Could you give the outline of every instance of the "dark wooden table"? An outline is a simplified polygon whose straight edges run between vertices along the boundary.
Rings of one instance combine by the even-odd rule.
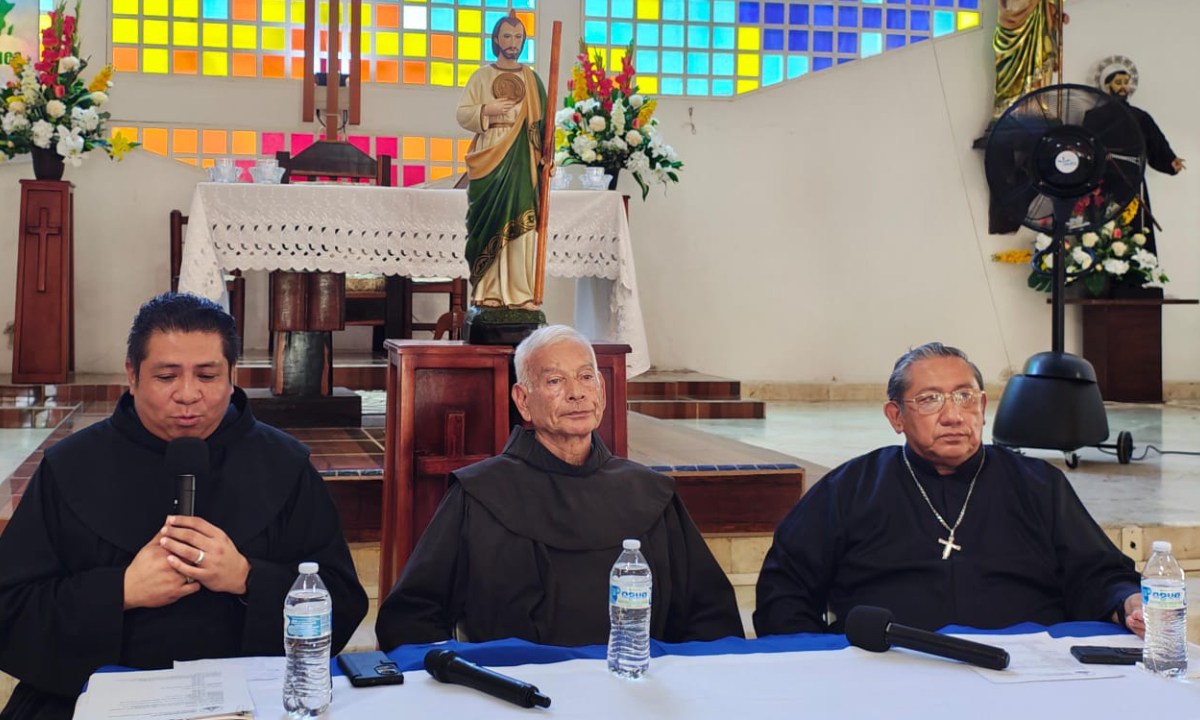
[[[1200,299],[1162,298],[1116,299],[1071,298],[1065,303],[1081,306],[1083,323],[1083,357],[1091,362],[1096,372],[1101,395],[1107,401],[1161,403],[1163,399],[1162,368],[1162,309],[1164,305],[1197,305]]]

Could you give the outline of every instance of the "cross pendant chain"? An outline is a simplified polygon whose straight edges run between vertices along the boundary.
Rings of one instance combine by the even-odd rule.
[[[954,543],[954,533],[952,530],[947,539],[938,539],[937,542],[944,545],[944,549],[942,553],[942,560],[948,560],[952,551],[957,550],[961,551],[961,546]]]
[[[949,560],[952,551],[961,551],[962,547],[954,542],[955,534],[965,515],[966,510],[973,493],[974,488],[986,461],[986,451],[982,456],[979,464],[969,486],[958,516],[953,526],[949,525],[933,505],[924,487],[918,479],[907,456],[906,448],[902,453],[902,457],[912,479],[922,497],[938,522],[948,533],[948,537],[944,539],[939,538],[937,542],[943,545],[942,560]]]

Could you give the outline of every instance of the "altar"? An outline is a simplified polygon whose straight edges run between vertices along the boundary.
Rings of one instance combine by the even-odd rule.
[[[432,190],[339,184],[293,184],[199,183],[192,197],[178,289],[221,301],[225,290],[223,273],[232,270],[280,270],[378,274],[414,277],[469,277],[465,258],[467,197],[465,190]],[[626,371],[631,378],[651,367],[640,305],[629,229],[621,195],[610,191],[562,191],[551,192],[546,267],[547,275],[576,279],[575,327],[594,341],[630,345]]]

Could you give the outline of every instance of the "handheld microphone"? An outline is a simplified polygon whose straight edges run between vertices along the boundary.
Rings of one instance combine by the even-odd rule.
[[[208,474],[210,461],[208,447],[203,439],[192,437],[185,437],[170,441],[167,445],[165,453],[165,466],[169,475],[174,476],[176,480],[176,497],[174,514],[190,516],[195,514],[196,477]]]
[[[479,666],[458,656],[455,651],[443,649],[432,649],[425,656],[424,667],[438,682],[459,684],[526,708],[539,707],[548,708],[551,703],[551,699],[539,691],[537,687]]]
[[[894,614],[887,609],[870,606],[855,606],[847,615],[845,625],[847,639],[852,645],[873,652],[884,652],[894,646],[900,647],[955,660],[994,670],[1003,670],[1009,665],[1009,653],[1002,648],[902,625],[893,622]]]

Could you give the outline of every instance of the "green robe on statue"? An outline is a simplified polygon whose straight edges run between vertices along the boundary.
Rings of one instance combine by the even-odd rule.
[[[457,112],[458,124],[476,134],[466,158],[469,177],[466,256],[469,265],[473,305],[518,307],[533,302],[536,250],[538,168],[546,93],[540,78],[529,67],[508,70],[489,65],[478,69],[469,80]],[[483,106],[499,98],[507,98],[518,101],[512,110],[503,117],[484,116]],[[531,86],[537,93],[527,92]]]

